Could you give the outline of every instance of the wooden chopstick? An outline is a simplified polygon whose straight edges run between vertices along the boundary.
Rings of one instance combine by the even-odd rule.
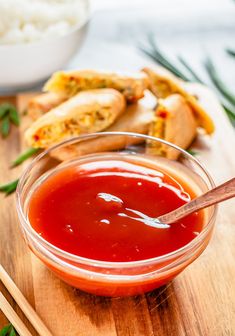
[[[27,328],[23,322],[16,313],[6,299],[0,291],[0,308],[7,318],[11,323],[19,334],[19,335],[24,336],[32,336],[32,335]]]
[[[2,266],[1,264],[0,266],[0,279],[9,292],[30,322],[40,336],[52,336],[52,334],[32,307],[19,289],[5,270]]]

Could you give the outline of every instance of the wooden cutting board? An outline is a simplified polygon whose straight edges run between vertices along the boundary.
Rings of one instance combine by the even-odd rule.
[[[106,298],[93,296],[74,289],[59,280],[39,261],[31,254],[22,237],[18,224],[14,201],[14,195],[7,197],[0,195],[0,258],[1,262],[32,305],[51,330],[54,336],[128,336],[149,335],[162,336],[210,336],[235,335],[235,203],[233,199],[221,205],[214,236],[206,251],[178,277],[166,286],[145,295],[127,298]],[[235,175],[235,133],[213,94],[207,89],[198,85],[191,85],[192,91],[200,97],[202,102],[214,119],[216,126],[216,132],[212,137],[202,136],[195,142],[194,147],[198,153],[198,157],[210,172],[218,184]],[[3,183],[18,177],[23,167],[9,169],[10,162],[23,150],[22,129],[13,128],[8,140],[0,140],[0,182]],[[22,112],[31,94],[25,94],[0,100],[14,102]],[[0,283],[0,288],[23,320],[29,325],[20,310]],[[0,312],[0,329],[8,322]],[[34,330],[30,328],[33,335],[37,335]],[[23,116],[23,126],[26,121]]]

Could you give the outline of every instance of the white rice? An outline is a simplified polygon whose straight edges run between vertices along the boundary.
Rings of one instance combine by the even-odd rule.
[[[8,44],[27,43],[40,40],[41,39],[54,37],[63,35],[69,32],[76,26],[83,23],[87,17],[87,5],[85,0],[0,0],[0,44]]]

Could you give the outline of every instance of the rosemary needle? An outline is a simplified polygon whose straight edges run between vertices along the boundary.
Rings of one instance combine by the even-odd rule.
[[[10,120],[8,115],[7,114],[3,117],[1,127],[1,131],[3,138],[6,138],[8,135],[10,131]]]
[[[3,138],[7,137],[9,135],[10,129],[10,125],[11,123],[17,126],[19,126],[20,122],[20,120],[18,112],[14,105],[5,102],[0,105],[0,114],[1,126],[0,131],[2,135]]]
[[[225,103],[222,103],[222,105],[225,111],[226,112],[229,119],[233,126],[235,127],[235,107],[232,111],[232,108],[227,106]]]
[[[139,46],[139,49],[144,53],[151,58],[156,62],[174,74],[178,77],[186,81],[189,81],[185,74],[184,74],[171,62],[170,62],[159,48],[156,43],[152,35],[148,35],[148,48],[142,45]]]
[[[191,75],[193,80],[194,80],[199,83],[204,84],[204,83],[201,79],[192,68],[188,63],[182,56],[178,56],[178,59],[181,64],[186,68]]]
[[[212,81],[215,86],[221,93],[231,104],[235,105],[235,95],[230,92],[230,91],[221,79],[218,74],[212,61],[209,57],[207,57],[204,63],[206,69]]]
[[[179,77],[184,80],[187,81],[189,80],[185,74],[179,69],[171,62],[168,59],[160,49],[157,45],[155,39],[154,39],[152,34],[151,33],[148,37],[149,43],[151,46],[154,53],[158,59],[164,66],[165,63],[165,67],[169,68],[167,69],[174,73]]]
[[[33,155],[37,153],[40,149],[41,148],[30,148],[20,155],[17,159],[13,161],[12,166],[13,167],[19,165]],[[17,179],[15,180],[10,182],[4,185],[0,185],[0,192],[4,193],[7,195],[8,195],[15,191],[19,181],[19,179]],[[1,333],[0,335],[1,336]]]
[[[19,165],[35,154],[39,152],[40,148],[30,148],[28,149],[17,157],[12,163],[11,167],[14,167]]]
[[[2,119],[7,113],[8,115],[8,106],[10,106],[6,103],[4,103],[0,105],[0,119]]]
[[[17,179],[13,181],[8,183],[9,184],[1,185],[0,188],[0,192],[2,192],[6,194],[7,195],[8,195],[15,191],[19,181],[19,179]]]
[[[17,126],[19,126],[20,122],[19,115],[15,107],[13,105],[9,111],[9,115],[11,122]]]

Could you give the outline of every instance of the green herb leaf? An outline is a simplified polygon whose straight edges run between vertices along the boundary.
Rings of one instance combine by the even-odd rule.
[[[19,165],[35,154],[39,152],[40,148],[31,148],[27,150],[21,154],[13,161],[11,166],[14,167]]]
[[[178,55],[178,59],[181,64],[186,68],[191,75],[193,80],[199,83],[204,84],[204,83],[192,68],[183,57],[179,56]]]
[[[10,331],[12,325],[10,324],[2,328],[2,330],[0,332],[0,336],[8,336],[9,335],[9,331]]]
[[[0,332],[0,336],[16,336],[18,335],[14,328],[12,324],[10,324],[4,327],[3,328]]]
[[[178,77],[186,81],[189,81],[189,79],[178,69],[171,63],[163,57],[163,56],[159,50],[147,48],[142,46],[139,46],[139,49],[149,57],[151,58],[160,65],[162,66],[171,72]],[[156,46],[155,47],[156,49]]]
[[[230,91],[225,84],[221,79],[218,74],[212,61],[209,57],[207,57],[204,63],[206,69],[212,81],[215,86],[220,92],[231,104],[235,105],[235,95],[231,92]]]
[[[19,114],[18,113],[17,109],[13,106],[12,106],[9,111],[9,114],[11,122],[17,126],[19,126],[20,122]]]
[[[189,81],[189,78],[175,65],[170,61],[160,49],[157,45],[155,40],[152,34],[151,33],[148,37],[148,39],[154,53],[158,60],[159,61],[163,64],[165,64],[165,67],[167,67],[169,71],[173,72],[175,75],[186,81]]]
[[[14,105],[13,105],[9,103],[4,103],[0,105],[0,121],[2,118],[1,132],[3,137],[7,137],[9,133],[10,129],[10,124],[11,122],[17,126],[19,125],[20,121],[19,115],[17,110]]]
[[[13,326],[11,326],[11,330],[10,331],[9,336],[17,336],[17,334]]]
[[[2,121],[1,127],[1,131],[2,135],[4,138],[8,136],[10,129],[10,123],[9,116],[7,115],[5,115]]]
[[[233,108],[227,105],[228,104],[223,103],[222,105],[230,121],[235,128],[235,108],[231,109]]]
[[[8,115],[9,109],[9,105],[8,103],[4,103],[0,105],[0,119],[2,119],[7,113]]]
[[[7,195],[8,195],[15,191],[19,181],[19,179],[17,179],[13,181],[8,183],[9,184],[1,185],[0,188],[0,192],[2,192],[6,194]]]
[[[189,81],[189,78],[176,66],[170,61],[160,49],[156,43],[156,41],[151,33],[148,36],[148,41],[149,47],[147,51],[147,49],[142,47],[141,50],[158,63],[168,70],[174,74],[178,77],[186,81]]]

